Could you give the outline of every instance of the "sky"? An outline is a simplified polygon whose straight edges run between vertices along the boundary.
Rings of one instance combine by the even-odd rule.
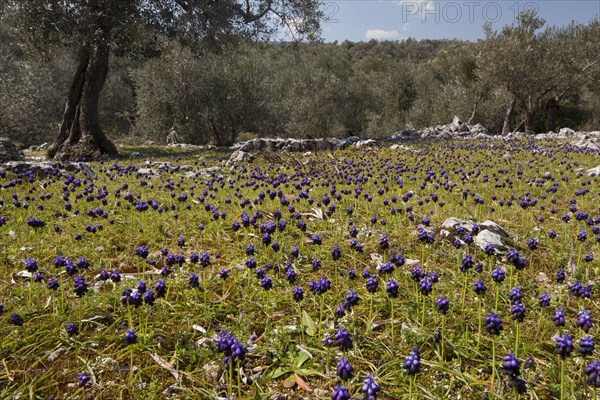
[[[546,21],[546,25],[563,26],[567,25],[572,21],[587,23],[591,20],[600,16],[600,0],[559,0],[525,1],[507,0],[485,1],[450,1],[376,0],[324,0],[324,8],[328,21],[322,23],[322,36],[325,42],[362,41],[375,40],[401,40],[411,37],[417,39],[459,39],[473,41],[483,37],[483,24],[490,21],[494,30],[500,30],[503,26],[513,24],[518,13],[527,9],[534,9],[540,17]]]

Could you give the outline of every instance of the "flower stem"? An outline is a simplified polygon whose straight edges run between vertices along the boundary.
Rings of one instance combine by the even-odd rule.
[[[233,392],[232,394],[233,388],[233,371],[232,360],[229,360],[228,364],[229,364],[228,383],[228,396],[231,397],[233,396]]]
[[[561,357],[560,362],[560,375],[561,373],[560,382],[560,399],[563,400],[564,396],[564,361]]]
[[[427,300],[427,296],[423,295],[422,294],[423,300],[423,306],[421,309],[421,325],[422,327],[424,323],[425,325],[425,303]]]
[[[368,331],[371,331],[372,322],[373,304],[373,295],[370,295],[369,298],[369,317],[367,322],[368,324],[368,328],[367,326]]]
[[[477,344],[477,348],[479,351],[481,338],[482,332],[482,315],[481,311],[482,307],[481,303],[481,299],[478,299],[478,302],[479,306],[477,311],[478,317],[478,329]]]
[[[391,334],[392,344],[394,341],[394,323],[395,325],[394,318],[394,302],[392,298],[390,298],[391,316]]]
[[[495,287],[495,310],[494,310],[497,314],[498,310],[499,294],[499,284],[496,284]]]
[[[441,357],[443,362],[445,359],[445,353],[444,355],[445,349],[445,333],[446,317],[444,314],[442,317],[441,342]]]
[[[518,353],[519,337],[519,324],[517,321],[515,324],[515,339],[514,352],[514,356],[517,357],[518,357]]]
[[[467,278],[467,274],[465,271],[464,276],[463,283],[462,302],[462,307],[464,310],[466,300],[466,296]]]
[[[491,387],[491,392],[493,396],[495,392],[495,379],[496,369],[495,362],[496,346],[495,341],[496,340],[492,339],[492,366]]]
[[[322,330],[322,325],[323,307],[323,295],[320,295],[319,298],[319,303],[320,301],[319,308],[319,326],[318,330],[319,334],[318,335],[320,338]]]

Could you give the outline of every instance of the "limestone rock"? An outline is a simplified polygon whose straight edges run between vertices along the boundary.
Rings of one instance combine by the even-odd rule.
[[[0,137],[0,161],[21,161],[25,160],[23,152],[7,138]]]
[[[245,152],[241,150],[237,150],[232,153],[228,161],[226,162],[226,166],[231,166],[235,164],[240,162],[252,160],[254,157],[251,153]]]

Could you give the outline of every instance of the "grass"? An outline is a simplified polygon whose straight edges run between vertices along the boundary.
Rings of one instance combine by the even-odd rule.
[[[581,337],[598,335],[597,289],[593,285],[591,298],[574,297],[568,287],[577,280],[583,284],[597,281],[600,253],[597,239],[599,180],[580,171],[598,165],[598,153],[577,151],[557,142],[494,142],[455,142],[415,145],[417,151],[349,150],[295,157],[288,164],[259,159],[233,168],[223,166],[228,154],[211,151],[172,152],[156,148],[127,148],[122,159],[89,164],[96,176],[75,175],[29,176],[7,171],[0,177],[0,216],[7,220],[0,228],[0,299],[5,311],[0,316],[0,398],[75,398],[122,399],[203,398],[269,399],[283,394],[328,400],[336,383],[346,386],[354,399],[362,398],[361,385],[368,372],[379,379],[378,399],[406,398],[410,391],[415,399],[532,398],[592,398],[593,389],[585,383],[582,366],[597,358],[597,351],[584,358],[574,351],[564,361],[565,378],[561,385],[561,363],[556,355],[553,337],[567,329],[576,348]],[[497,222],[509,232],[511,244],[526,260],[526,267],[517,272],[504,255],[487,255],[473,244],[454,248],[451,238],[442,238],[438,228],[447,217]],[[411,277],[411,261],[388,274],[377,274],[376,266],[399,252],[427,272],[436,271],[440,277],[431,294],[422,295]],[[174,169],[156,177],[135,176],[145,158],[127,158],[134,151],[175,166],[190,165],[194,171],[207,171],[189,179]],[[160,278],[167,284],[166,296],[138,307],[121,303],[123,288],[135,289],[141,279],[152,291]],[[217,349],[216,340],[220,331],[230,331],[247,350],[245,358],[230,369]],[[90,268],[77,270],[90,288],[82,297],[75,296],[73,278],[53,264],[57,254],[76,262],[80,256],[91,262]],[[521,362],[520,377],[526,381],[526,394],[516,394],[502,370],[502,357],[512,350]],[[351,334],[354,347],[344,351],[322,344],[324,334],[334,335],[341,326]],[[509,290],[520,285],[527,316],[521,323],[511,320]],[[420,350],[421,369],[414,379],[405,373],[402,363],[414,345]],[[499,313],[504,328],[499,335],[489,335],[479,324],[491,310]],[[277,222],[277,209],[287,225],[271,233],[271,241],[280,244],[278,252],[262,242],[268,221]],[[350,360],[355,377],[342,383],[334,373],[341,356]],[[334,313],[352,287],[361,299],[339,319]],[[436,241],[426,244],[416,237],[424,216],[428,218]],[[576,324],[581,307],[590,310],[594,324],[587,335]],[[27,257],[35,259],[43,281],[21,276]],[[331,288],[318,296],[309,291],[310,282],[324,276],[330,280]],[[482,263],[482,271],[460,272],[459,265],[465,254]],[[169,277],[159,275],[169,258],[160,249],[173,256],[183,255],[185,263],[172,265]],[[369,293],[361,273],[366,269],[379,280],[377,292]],[[210,262],[206,267],[188,261],[192,251],[209,253]],[[559,305],[566,314],[566,327],[556,328],[550,319]],[[451,302],[446,317],[436,311],[435,299],[442,294]],[[389,300],[384,287],[392,276],[399,286],[399,297]],[[255,273],[260,267],[272,281],[273,289],[263,290]],[[246,268],[247,244],[254,244],[257,269]],[[506,270],[506,280],[499,285],[490,276],[495,264]],[[350,248],[350,225],[356,227],[362,253]],[[120,272],[121,282],[100,281],[100,271]],[[472,289],[479,277],[489,290],[478,298]],[[545,291],[551,295],[550,308],[539,307],[537,298]],[[304,290],[304,300],[295,303],[291,294],[295,284]],[[138,343],[127,345],[124,335],[129,328],[135,330]],[[554,277],[560,267],[567,271],[566,283],[558,285]],[[591,224],[576,219],[574,207],[592,217]],[[242,225],[242,210],[251,218],[260,210],[254,225]],[[67,322],[75,322],[80,333],[70,337],[65,330]],[[39,218],[46,225],[36,229],[27,224],[30,217]],[[146,260],[134,253],[142,244],[150,251]],[[86,386],[78,387],[78,372],[91,377]],[[13,312],[25,320],[21,327],[10,323]],[[286,267],[295,270],[295,283],[286,280]],[[389,249],[381,249],[379,243],[384,232],[389,240]],[[199,287],[189,285],[190,272],[199,276]],[[57,291],[46,286],[53,276],[60,282]],[[341,259],[332,260],[332,246],[341,248]],[[526,246],[532,236],[540,245],[533,251]],[[137,211],[135,204],[142,201],[150,205],[146,211]],[[520,197],[537,201],[523,208]],[[577,240],[577,234],[586,229],[587,241]],[[322,236],[322,245],[313,244],[312,235]],[[306,232],[295,226],[299,220],[306,222]],[[533,368],[524,368],[525,358],[531,357]],[[292,246],[299,248],[299,257],[291,257]],[[322,265],[316,272],[312,266],[315,257]],[[348,277],[349,268],[356,270],[356,280]],[[226,280],[220,277],[221,268],[229,271]],[[548,237],[550,228],[558,234],[554,240]],[[235,220],[243,226],[237,230],[231,229]],[[595,258],[589,262],[583,260],[588,252]]]

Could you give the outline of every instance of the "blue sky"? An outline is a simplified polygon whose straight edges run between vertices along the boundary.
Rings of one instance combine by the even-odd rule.
[[[428,39],[455,38],[473,41],[483,37],[483,23],[490,21],[495,30],[515,22],[515,15],[527,8],[535,8],[539,16],[545,20],[547,25],[565,26],[572,21],[586,23],[600,15],[600,0],[555,0],[533,1],[500,0],[492,1],[451,1],[381,0],[324,0],[326,13],[330,21],[322,24],[322,37],[327,42],[350,40],[355,41],[367,41],[371,39],[384,40],[401,40],[410,37],[417,39]]]

